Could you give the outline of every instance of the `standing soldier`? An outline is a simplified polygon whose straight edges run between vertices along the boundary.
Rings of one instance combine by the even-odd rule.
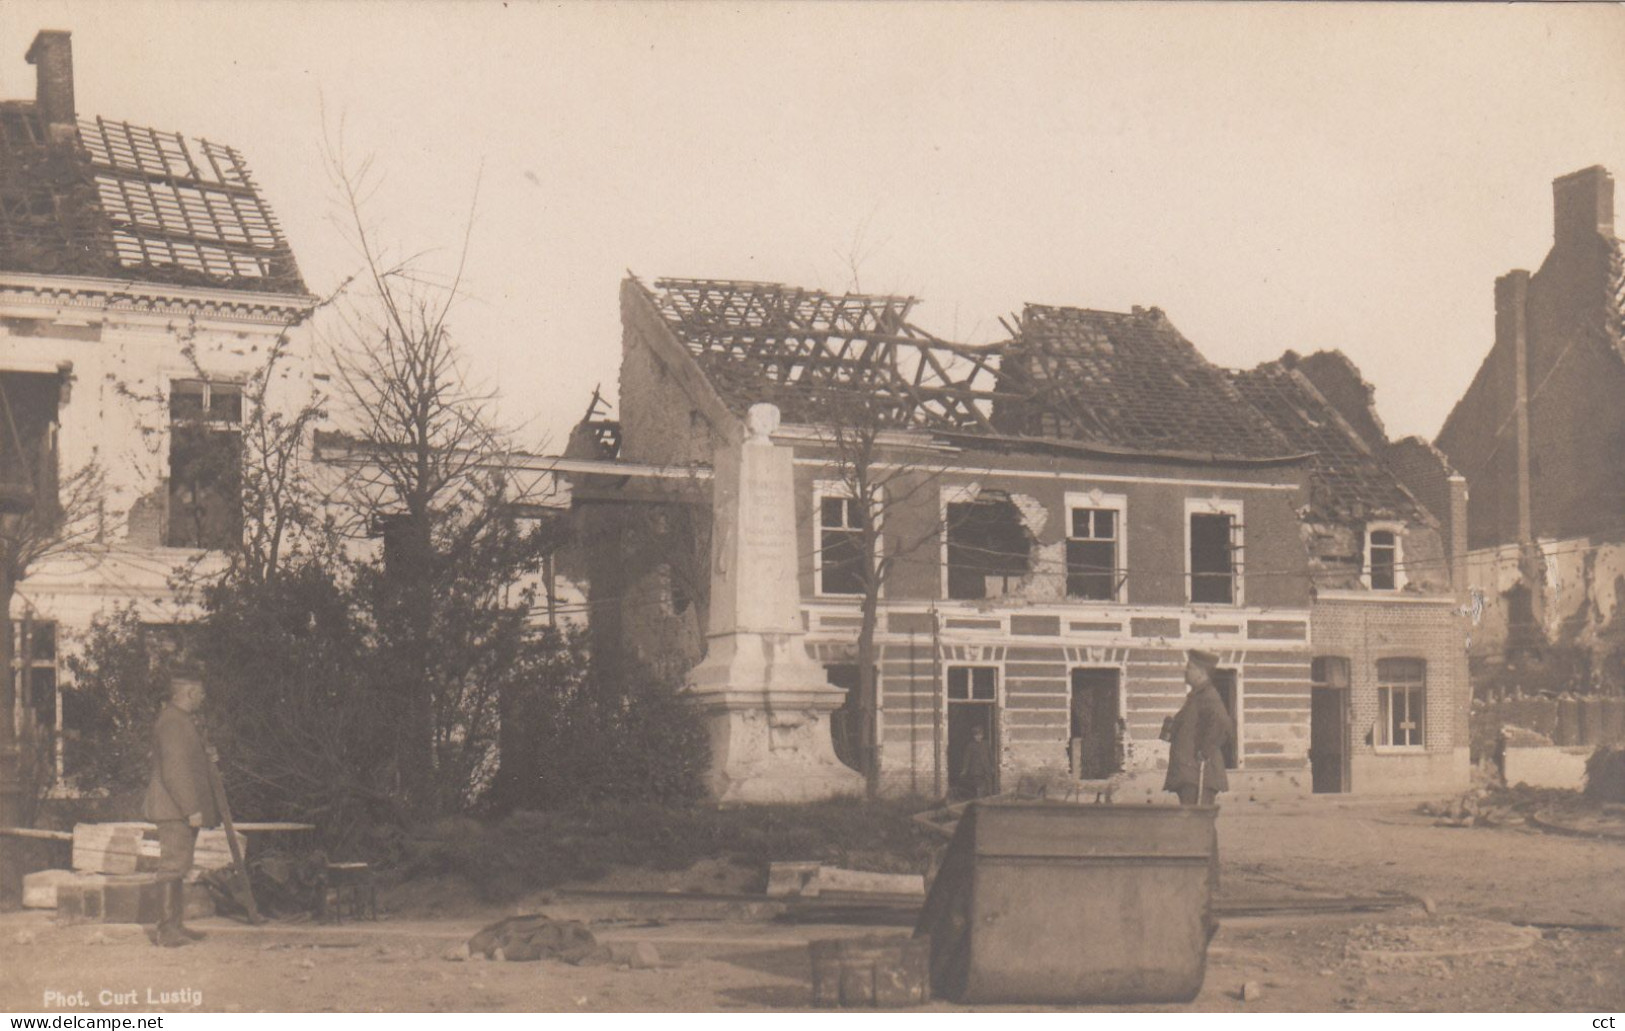
[[[1223,749],[1235,741],[1235,727],[1212,680],[1219,657],[1206,651],[1190,650],[1184,677],[1190,691],[1171,724],[1171,740],[1165,791],[1176,792],[1182,805],[1214,805],[1218,793],[1229,788]]]
[[[154,943],[166,947],[185,946],[206,936],[184,926],[183,879],[192,866],[198,829],[218,827],[220,820],[209,764],[211,760],[195,715],[205,698],[201,680],[190,676],[171,677],[170,699],[155,722],[152,773],[144,805],[145,817],[157,825],[160,849],[161,918],[152,936]]]
[[[972,799],[993,795],[995,780],[995,765],[990,746],[984,728],[978,725],[973,727],[971,740],[966,744],[959,777],[961,790],[965,798]]]

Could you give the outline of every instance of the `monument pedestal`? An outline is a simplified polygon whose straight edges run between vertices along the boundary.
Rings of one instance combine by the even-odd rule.
[[[824,670],[806,652],[800,610],[792,453],[774,446],[769,436],[778,425],[777,408],[758,404],[749,411],[744,441],[718,455],[713,483],[713,557],[707,657],[688,675],[687,690],[706,715],[711,751],[708,787],[714,800],[732,802],[801,802],[863,793],[864,779],[835,756],[828,715],[843,703],[846,693],[828,683]]]
[[[802,635],[741,632],[711,639],[707,658],[689,674],[689,692],[705,713],[711,750],[708,788],[714,800],[730,802],[802,802],[864,792],[863,776],[843,764],[834,754],[829,715],[844,702],[845,692],[828,684],[824,670],[806,655]]]

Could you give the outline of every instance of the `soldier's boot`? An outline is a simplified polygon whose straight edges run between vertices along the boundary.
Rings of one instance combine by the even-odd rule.
[[[174,904],[175,920],[175,926],[180,933],[191,941],[202,941],[208,936],[205,932],[189,928],[184,924],[185,904],[185,892],[184,881],[178,880],[173,882],[171,889],[175,896]]]
[[[160,918],[152,937],[153,943],[161,947],[180,947],[192,944],[194,939],[183,931],[181,924],[183,913],[180,879],[167,879],[161,882]]]

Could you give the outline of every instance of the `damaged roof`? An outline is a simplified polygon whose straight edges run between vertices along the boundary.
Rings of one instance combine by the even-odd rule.
[[[991,433],[987,411],[997,380],[997,350],[958,345],[939,340],[907,321],[916,299],[907,297],[830,293],[759,282],[689,279],[659,279],[649,288],[633,279],[670,331],[694,359],[725,404],[741,416],[752,403],[774,402],[790,422],[819,423],[846,400],[861,403],[879,423],[889,427]]]
[[[285,237],[239,151],[227,146],[115,121],[81,119],[64,135],[49,134],[34,101],[0,101],[0,271],[120,279],[159,284],[300,295],[308,293]]]
[[[1302,453],[1267,420],[1247,406],[1222,369],[1208,362],[1156,307],[1127,313],[1027,304],[1018,319],[1013,339],[1005,345],[1001,377],[1006,394],[995,408],[994,422],[1001,432],[1020,436],[1074,440],[1134,451],[1183,453],[1223,459],[1270,459]]]
[[[1326,519],[1425,518],[1425,511],[1366,440],[1295,366],[1296,354],[1241,372],[1213,365],[1155,307],[1124,313],[1029,304],[1011,326],[1010,340],[981,348],[947,343],[909,323],[915,298],[827,293],[773,284],[716,280],[660,279],[650,288],[633,280],[730,409],[741,415],[753,402],[775,402],[789,421],[815,424],[831,419],[832,399],[854,394],[871,400],[888,425],[1025,447],[1075,443],[1111,453],[1246,462],[1310,459],[1313,512]]]
[[[1295,368],[1299,357],[1290,351],[1280,360],[1264,363],[1251,370],[1233,370],[1227,374],[1250,408],[1265,417],[1296,449],[1311,453],[1311,509],[1314,516],[1332,521],[1361,521],[1372,518],[1425,520],[1425,510],[1388,465],[1307,378]]]

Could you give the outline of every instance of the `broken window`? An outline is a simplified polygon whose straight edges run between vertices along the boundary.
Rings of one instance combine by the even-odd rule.
[[[241,485],[243,399],[240,385],[202,380],[174,381],[170,396],[169,521],[165,542],[167,546],[216,549],[231,547],[240,542],[242,531]]]
[[[818,593],[826,595],[854,595],[863,593],[865,578],[860,506],[855,498],[825,495],[818,499],[818,538],[817,567]]]
[[[1066,592],[1069,597],[1091,600],[1116,601],[1120,579],[1119,556],[1120,511],[1109,508],[1071,508],[1070,513],[1070,530],[1066,546],[1067,583]]]
[[[972,502],[947,504],[948,598],[973,600],[999,597],[1013,592],[1029,571],[1032,540],[1023,524],[1020,512],[1007,497],[985,495]]]
[[[1240,526],[1237,512],[1196,511],[1189,515],[1189,566],[1191,581],[1191,601],[1202,603],[1234,604],[1238,602],[1237,577]]]
[[[1369,529],[1367,547],[1369,586],[1376,590],[1392,590],[1398,587],[1399,542],[1397,533],[1390,529],[1374,529]]]
[[[1379,716],[1376,731],[1376,745],[1392,747],[1423,747],[1425,739],[1425,661],[1417,659],[1392,658],[1377,660]]]

